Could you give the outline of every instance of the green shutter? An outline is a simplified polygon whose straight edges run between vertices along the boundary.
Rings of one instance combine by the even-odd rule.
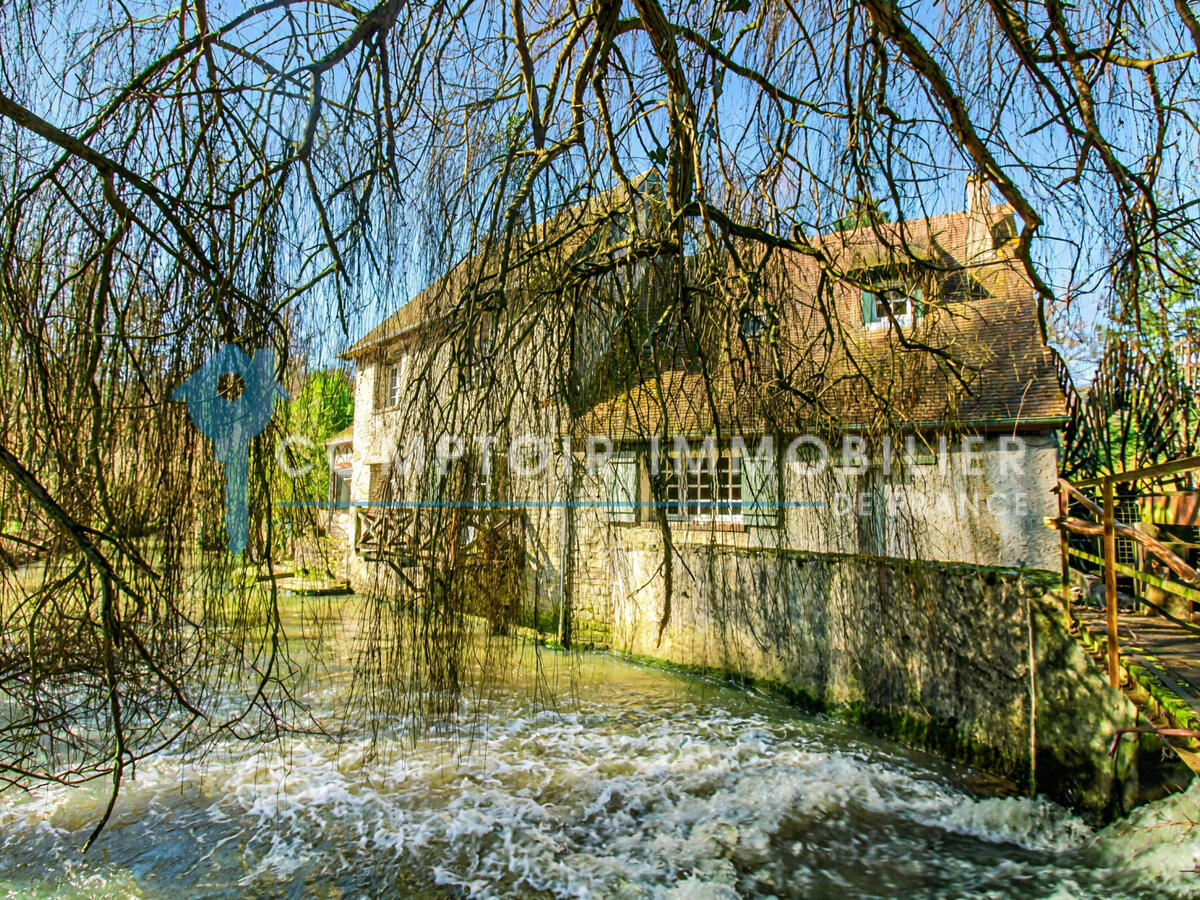
[[[924,316],[923,290],[918,286],[911,294],[911,301],[913,305],[912,313],[914,321],[918,320]]]
[[[743,522],[749,525],[772,526],[778,524],[780,511],[776,457],[774,451],[762,457],[756,457],[748,447],[747,452],[741,456],[741,487]]]
[[[636,456],[630,453],[617,455],[611,458],[603,469],[605,507],[608,520],[613,522],[632,523],[637,521],[638,471]]]
[[[871,291],[863,290],[861,296],[862,315],[864,324],[870,324],[877,321],[876,302],[875,294]]]

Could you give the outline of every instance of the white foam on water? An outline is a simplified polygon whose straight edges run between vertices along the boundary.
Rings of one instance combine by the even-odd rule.
[[[1200,828],[1152,827],[1184,816],[1200,799],[1200,789],[1097,835],[1067,811],[1041,798],[977,798],[917,758],[834,726],[720,696],[708,704],[661,701],[658,709],[598,698],[556,715],[516,701],[487,700],[475,741],[467,746],[451,730],[411,747],[399,740],[374,747],[365,736],[339,745],[307,737],[262,750],[237,745],[196,772],[187,759],[166,755],[143,764],[123,803],[122,825],[104,841],[152,841],[161,825],[181,817],[205,839],[182,851],[196,872],[222,866],[232,895],[246,888],[269,894],[302,879],[321,882],[355,871],[367,885],[394,885],[400,871],[414,872],[473,898],[507,897],[543,891],[558,897],[725,900],[733,897],[809,895],[966,897],[1101,897],[1155,894],[1185,896],[1200,880],[1178,870],[1200,865]],[[61,888],[67,893],[82,873],[64,862],[101,798],[63,791],[0,812],[0,866],[28,847],[55,848]],[[95,896],[118,896],[132,881],[110,876]]]
[[[573,897],[618,896],[636,886],[642,896],[737,896],[740,874],[771,863],[775,838],[788,821],[799,820],[849,828],[854,814],[906,819],[991,842],[1055,853],[1081,845],[1090,834],[1080,821],[1047,801],[1018,799],[977,800],[925,775],[836,753],[811,751],[767,735],[721,740],[719,726],[743,724],[710,719],[703,735],[681,731],[678,718],[639,728],[635,734],[584,728],[571,716],[556,720],[533,717],[500,722],[470,755],[453,758],[437,750],[349,773],[331,762],[328,746],[308,742],[289,753],[290,783],[303,786],[284,790],[252,761],[234,775],[217,810],[221,817],[257,819],[253,840],[272,841],[268,859],[277,860],[276,847],[320,843],[322,824],[336,823],[339,834],[365,835],[370,850],[435,864],[434,880],[479,897],[503,896],[522,887]],[[371,790],[369,784],[386,785],[386,792]]]
[[[1002,798],[964,799],[960,797],[945,807],[938,819],[938,823],[949,830],[994,842],[1013,844],[1031,850],[1062,854],[1083,847],[1092,838],[1092,831],[1080,819],[1061,807],[1043,798]]]
[[[1132,869],[1142,873],[1146,881],[1158,885],[1164,896],[1200,897],[1200,779],[1194,779],[1187,791],[1137,809],[1126,819],[1118,822],[1096,835],[1090,849],[1097,864],[1116,869]]]
[[[281,840],[276,836],[271,842],[270,848],[259,860],[255,867],[238,881],[239,886],[247,887],[261,880],[265,874],[276,880],[287,881],[296,872],[311,862],[314,856],[306,850],[305,845],[296,839]]]

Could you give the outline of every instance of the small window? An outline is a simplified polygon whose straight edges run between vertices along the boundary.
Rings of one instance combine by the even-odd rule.
[[[901,327],[911,326],[915,318],[920,318],[923,295],[920,288],[912,287],[898,281],[893,281],[880,284],[862,292],[862,307],[863,323],[870,329],[883,329],[889,327],[893,319]]]
[[[389,367],[388,400],[388,406],[393,407],[399,405],[402,380],[402,364],[394,364]]]
[[[900,320],[911,315],[911,301],[907,293],[897,288],[889,288],[876,293],[876,317],[880,319],[890,316]]]
[[[755,340],[761,337],[765,333],[766,324],[761,316],[751,311],[744,311],[741,317],[741,332],[743,336],[749,340]]]
[[[1010,216],[1006,216],[998,222],[991,226],[990,230],[993,242],[993,248],[1001,246],[1006,243],[1016,240],[1018,236],[1014,221]]]
[[[772,526],[778,523],[780,507],[778,500],[777,458],[773,450],[764,455],[752,450],[743,455],[741,451],[722,445],[714,457],[699,449],[694,450],[690,459],[673,452],[668,459],[669,475],[666,500],[668,517],[676,520],[699,522],[726,522],[739,524]]]
[[[1115,519],[1119,522],[1129,525],[1136,525],[1141,519],[1139,507],[1135,498],[1120,498],[1117,503]],[[1117,562],[1129,566],[1137,565],[1137,550],[1134,541],[1119,537],[1116,541]]]
[[[387,364],[384,369],[383,390],[381,396],[381,406],[388,409],[397,407],[402,403],[408,364],[408,356],[404,355],[401,359]]]
[[[350,491],[351,481],[351,471],[347,469],[338,469],[333,471],[331,490],[332,501],[336,504],[341,505],[349,505],[351,497]]]
[[[673,454],[670,461],[672,476],[667,485],[667,515],[676,519],[715,521],[740,520],[742,511],[742,477],[740,459],[731,456],[728,450],[722,450],[714,461],[699,454],[690,461]]]

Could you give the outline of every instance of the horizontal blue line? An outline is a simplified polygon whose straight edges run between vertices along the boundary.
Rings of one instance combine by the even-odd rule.
[[[515,501],[277,501],[277,507],[321,508],[522,508],[526,507],[599,508],[621,510],[629,510],[637,508],[679,508],[682,504],[671,501],[632,501],[616,503],[605,501],[552,501],[519,500]],[[773,501],[744,504],[749,508],[822,507],[827,505],[825,501]],[[701,507],[743,507],[742,502],[720,501],[688,501],[682,505],[686,509]]]

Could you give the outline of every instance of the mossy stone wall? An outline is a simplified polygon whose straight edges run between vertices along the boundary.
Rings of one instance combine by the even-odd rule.
[[[1123,741],[1115,759],[1107,754],[1116,728],[1135,725],[1137,712],[1124,696],[1110,688],[1092,661],[1065,629],[1061,607],[1049,590],[1055,579],[1046,573],[860,556],[693,546],[676,546],[669,612],[666,616],[662,551],[651,546],[614,556],[611,577],[573,601],[575,627],[611,629],[611,646],[620,652],[755,680],[814,708],[824,709],[1026,785],[1033,779],[1042,792],[1106,819],[1131,807],[1137,796],[1136,740]]]

